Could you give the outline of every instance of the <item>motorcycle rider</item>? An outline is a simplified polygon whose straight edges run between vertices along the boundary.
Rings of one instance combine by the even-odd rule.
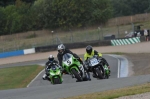
[[[103,58],[101,53],[98,53],[95,49],[94,51],[91,45],[88,45],[86,48],[86,53],[84,55],[84,60],[86,64],[87,60],[87,59],[93,57],[95,55],[99,55],[97,56],[101,57],[101,59],[104,63],[104,65],[105,63],[108,68],[110,73],[110,67],[107,61]],[[93,77],[95,77],[95,74],[93,74]]]
[[[57,48],[58,52],[57,56],[59,63],[59,65],[62,66],[62,62],[63,56],[64,54],[69,53],[73,55],[83,66],[85,70],[87,70],[84,65],[83,62],[79,56],[68,49],[67,50],[63,44],[60,44],[60,46],[59,44]],[[91,80],[90,75],[88,72],[89,78],[89,80]],[[67,73],[65,72],[67,71],[63,70],[64,73]]]
[[[49,76],[49,71],[52,65],[56,65],[57,66],[61,69],[61,66],[58,65],[58,61],[54,60],[54,56],[53,55],[49,55],[48,60],[45,65],[45,73],[42,78],[44,79],[42,80],[46,80],[46,79],[50,80],[48,76]]]

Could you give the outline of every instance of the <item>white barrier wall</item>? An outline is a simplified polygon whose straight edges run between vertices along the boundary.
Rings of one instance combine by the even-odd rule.
[[[32,49],[24,49],[24,54],[30,54],[35,53],[35,48],[30,48]]]

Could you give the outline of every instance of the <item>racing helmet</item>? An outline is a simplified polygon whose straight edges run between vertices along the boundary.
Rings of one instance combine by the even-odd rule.
[[[57,47],[58,53],[63,54],[65,50],[65,46],[63,44],[59,44],[61,45],[57,45],[59,46]]]
[[[91,45],[89,45],[86,47],[86,51],[90,56],[91,54],[93,49]]]
[[[54,60],[54,56],[53,55],[49,55],[49,59],[48,57],[49,61],[53,61]]]

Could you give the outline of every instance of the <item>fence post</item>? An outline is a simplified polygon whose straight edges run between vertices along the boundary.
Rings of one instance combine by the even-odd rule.
[[[116,24],[118,32],[118,39],[119,37],[119,27],[118,18],[116,18]]]
[[[54,36],[53,38],[54,31],[51,31],[52,37],[52,44],[54,44]]]
[[[100,27],[102,34],[102,41],[103,39],[103,32],[102,27]]]
[[[56,32],[55,34],[56,38],[56,43],[57,45],[59,40],[59,43],[63,43],[58,36]],[[53,32],[54,34],[54,31]]]
[[[72,29],[69,29],[71,34],[70,37],[71,43],[73,43],[73,34],[71,30]]]
[[[100,42],[100,27],[98,27],[98,30],[99,40]]]
[[[119,31],[119,25],[117,25],[118,33],[118,39],[120,34]]]
[[[134,25],[132,21],[131,26],[132,24],[132,30],[134,34],[135,32]]]

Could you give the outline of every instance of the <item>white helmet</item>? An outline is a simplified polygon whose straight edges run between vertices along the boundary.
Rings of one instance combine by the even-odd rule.
[[[54,60],[54,56],[53,55],[49,55],[49,59],[48,57],[49,61],[53,61]]]
[[[65,50],[65,46],[63,44],[59,44],[61,45],[58,45],[57,49],[60,54],[64,54],[63,53]]]

